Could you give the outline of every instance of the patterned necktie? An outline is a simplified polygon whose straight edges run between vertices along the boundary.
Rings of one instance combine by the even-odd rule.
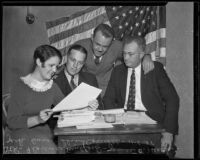
[[[70,84],[72,90],[74,90],[77,86],[75,84],[74,80],[74,76],[72,74]]]
[[[100,56],[95,56],[95,63],[96,65],[100,64]]]
[[[135,108],[135,72],[136,71],[132,70],[131,81],[130,79],[129,93],[127,106],[127,110],[129,111],[133,111]]]

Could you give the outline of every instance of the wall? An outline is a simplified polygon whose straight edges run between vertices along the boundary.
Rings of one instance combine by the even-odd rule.
[[[172,2],[167,4],[167,64],[167,71],[171,79],[175,86],[180,97],[179,123],[179,135],[177,138],[177,145],[178,149],[176,157],[190,158],[194,157],[193,156],[193,150],[194,144],[193,140],[194,130],[193,123],[194,125],[193,118],[193,3],[189,2]]]
[[[36,21],[32,24],[27,24],[25,19],[27,12],[27,6],[4,6],[3,9],[3,54],[3,60],[2,58],[3,64],[3,89],[3,93],[9,92],[14,80],[20,76],[25,75],[29,72],[31,67],[32,61],[33,52],[35,48],[39,45],[49,43],[48,41],[45,23],[47,21],[56,19],[61,17],[65,17],[71,15],[72,13],[88,8],[85,6],[67,7],[59,6],[55,7],[51,6],[35,6],[30,8],[30,12],[36,16]]]
[[[193,157],[193,78],[193,44],[192,40],[193,30],[193,3],[181,2],[169,2],[167,5],[167,71],[171,79],[175,86],[180,97],[180,110],[179,114],[180,134],[177,138],[177,146],[178,148],[177,157],[189,158]],[[46,21],[69,15],[80,10],[87,8],[86,6],[67,7],[63,6],[62,7],[44,6],[41,7],[37,6],[31,7],[31,11],[36,17],[35,23],[31,25],[27,24],[25,20],[26,14],[26,6],[4,6],[3,9],[3,53],[3,60],[2,58],[3,70],[3,93],[9,92],[12,85],[19,76],[26,75],[29,71],[31,66],[33,51],[39,45],[48,42],[45,26]]]

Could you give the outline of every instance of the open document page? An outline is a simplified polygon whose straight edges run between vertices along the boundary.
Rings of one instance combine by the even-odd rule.
[[[88,102],[97,98],[101,92],[102,90],[98,88],[92,86],[82,82],[79,86],[75,89],[59,103],[53,108],[53,110],[54,112],[68,110],[80,109],[88,106]]]

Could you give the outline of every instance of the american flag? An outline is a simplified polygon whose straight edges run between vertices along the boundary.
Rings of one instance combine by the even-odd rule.
[[[146,53],[151,54],[153,60],[160,61],[165,65],[166,61],[166,6],[93,6],[87,8],[87,9],[74,14],[68,17],[64,17],[54,20],[46,22],[47,33],[50,44],[60,50],[64,54],[64,50],[72,44],[79,40],[91,37],[92,34],[95,27],[101,23],[105,23],[110,25],[114,29],[115,35],[115,39],[122,40],[124,36],[129,35],[135,35],[144,36],[146,40]]]

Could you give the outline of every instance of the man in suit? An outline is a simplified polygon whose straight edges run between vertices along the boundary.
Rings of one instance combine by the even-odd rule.
[[[143,57],[145,53],[145,39],[142,37],[132,37],[130,36],[125,38],[123,42],[123,53],[124,63],[114,68],[112,72],[111,76],[105,95],[103,99],[105,109],[118,108],[123,108],[126,110],[139,111],[137,110],[143,111],[150,117],[162,125],[165,131],[162,135],[161,144],[161,152],[170,151],[174,139],[174,135],[178,134],[178,121],[179,101],[179,97],[174,87],[163,68],[162,64],[158,62],[154,62],[154,70],[146,74],[144,74],[141,63]]]
[[[93,74],[87,72],[83,72],[82,69],[83,65],[84,66],[87,56],[87,51],[83,46],[76,44],[77,45],[72,45],[69,49],[67,53],[67,59],[65,64],[63,65],[65,66],[63,70],[59,73],[54,81],[55,81],[65,96],[66,96],[73,91],[72,90],[82,82],[83,82],[98,88],[98,84],[96,78]],[[90,110],[91,109],[97,109],[98,107],[102,109],[103,106],[102,105],[101,97],[99,95],[98,100],[92,100],[88,105]]]
[[[81,40],[75,43],[81,45],[85,47],[88,53],[88,56],[83,69],[95,75],[97,79],[99,86],[102,90],[101,96],[103,97],[104,94],[108,84],[113,67],[121,63],[122,57],[122,45],[121,41],[117,40],[114,40],[114,31],[109,25],[101,23],[94,30],[93,34],[91,38]],[[143,62],[144,68],[145,73],[146,73],[153,69],[153,63],[149,54],[145,54],[145,57]]]

